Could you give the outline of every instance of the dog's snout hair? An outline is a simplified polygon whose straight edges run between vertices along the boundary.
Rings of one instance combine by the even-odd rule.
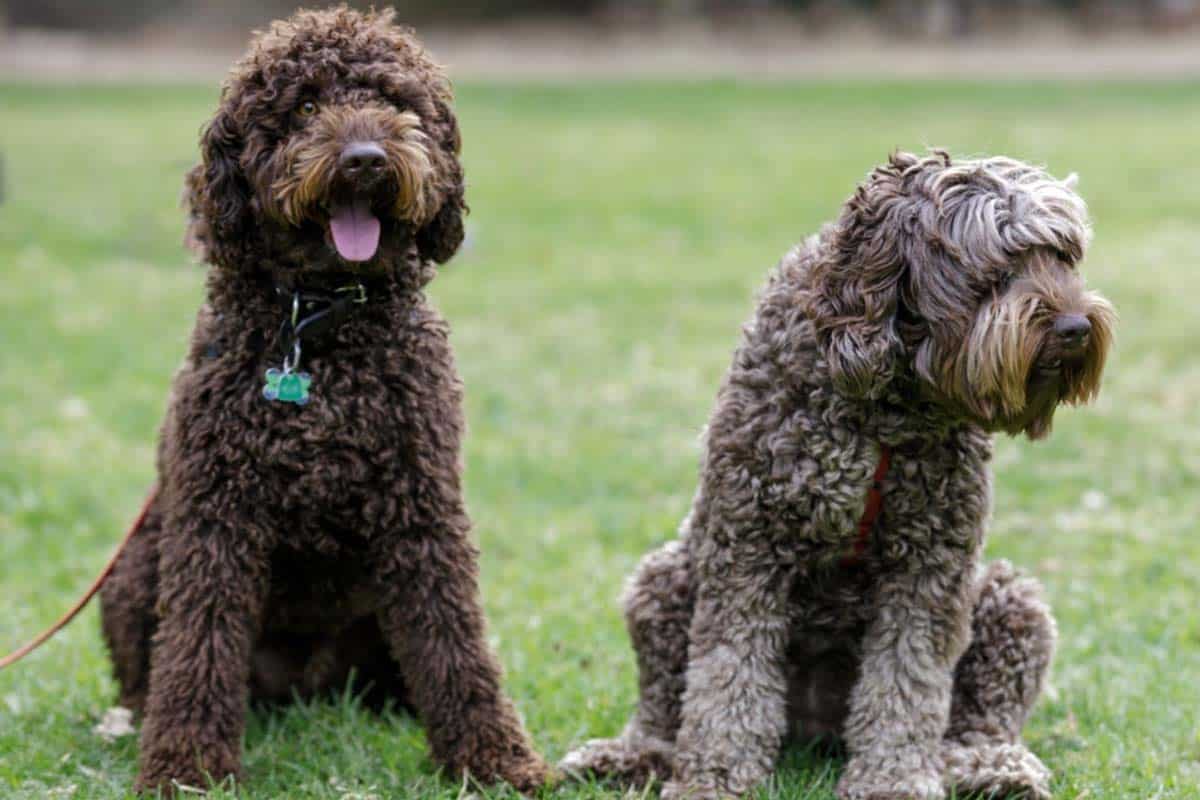
[[[383,150],[385,162],[384,178],[396,195],[390,212],[398,219],[420,224],[427,220],[432,203],[434,163],[429,140],[416,113],[377,106],[355,107],[340,105],[323,109],[303,133],[292,136],[280,155],[279,176],[271,186],[270,207],[289,224],[298,225],[320,213],[344,180],[338,167],[346,148],[357,143],[372,143]]]
[[[943,401],[991,429],[1022,430],[1034,438],[1047,432],[1056,404],[1085,402],[1097,395],[1116,317],[1110,303],[1087,288],[1077,269],[1092,236],[1086,205],[1074,189],[1074,179],[1058,180],[1040,168],[1005,157],[955,161],[942,151],[925,157],[900,152],[874,171],[847,203],[838,222],[821,233],[805,307],[824,349],[832,383],[848,395],[881,398],[899,377],[912,377]],[[1093,327],[1084,352],[1062,361],[1052,334],[1054,318],[1069,313],[1083,315]]]
[[[1031,393],[1038,393],[1037,369],[1045,367],[1057,370],[1055,391],[1043,412],[1052,412],[1055,401],[1076,404],[1092,401],[1099,391],[1103,368],[1113,337],[1115,313],[1110,303],[1096,292],[1089,291],[1079,273],[1052,254],[1040,250],[1026,259],[1025,273],[1004,292],[990,297],[980,308],[970,328],[970,334],[957,350],[958,368],[943,377],[945,390],[966,404],[975,415],[985,419],[1018,420],[1027,416],[1028,434],[1042,436],[1049,431],[1049,420],[1030,413]],[[1076,357],[1065,359],[1055,325],[1063,315],[1077,315],[1091,325],[1086,345]]]

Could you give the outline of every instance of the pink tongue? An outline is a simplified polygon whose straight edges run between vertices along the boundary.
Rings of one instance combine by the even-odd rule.
[[[378,247],[380,235],[380,221],[370,213],[367,203],[357,202],[350,206],[338,206],[333,209],[330,221],[330,227],[335,246],[341,257],[348,261],[357,262],[368,261],[374,256]]]

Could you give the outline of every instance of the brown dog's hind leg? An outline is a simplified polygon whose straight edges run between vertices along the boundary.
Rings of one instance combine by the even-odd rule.
[[[141,526],[119,557],[113,571],[100,590],[100,604],[102,631],[112,659],[114,674],[119,686],[118,704],[140,715],[143,710],[149,683],[151,642],[157,623],[155,609],[158,579],[158,541],[162,523],[160,500],[155,499]]]
[[[962,793],[977,792],[1003,797],[1049,798],[1049,773],[1039,759],[1022,744],[1019,734],[1043,687],[1056,642],[1056,626],[1035,580],[1019,576],[1009,563],[1001,561],[989,565],[981,579],[979,597],[973,615],[971,644],[957,665],[949,726],[944,742],[947,784]]]
[[[673,541],[644,557],[629,582],[624,599],[627,628],[637,657],[639,673],[639,698],[637,710],[618,739],[593,739],[567,755],[559,764],[565,772],[610,779],[626,785],[641,785],[653,778],[666,779],[670,776],[675,736],[678,729],[687,662],[688,635],[693,609],[693,600],[687,556],[683,541]]]

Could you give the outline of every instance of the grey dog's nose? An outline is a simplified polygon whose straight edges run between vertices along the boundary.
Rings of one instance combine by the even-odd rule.
[[[1064,314],[1056,319],[1054,326],[1055,333],[1065,345],[1078,347],[1085,343],[1090,335],[1091,324],[1085,315],[1078,314]]]
[[[354,182],[371,182],[379,178],[382,174],[386,165],[386,154],[380,146],[371,142],[357,142],[348,145],[344,148],[339,157],[338,166],[343,177]]]

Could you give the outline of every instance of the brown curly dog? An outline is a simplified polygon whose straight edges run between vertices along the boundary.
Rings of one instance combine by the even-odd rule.
[[[901,152],[875,170],[846,204],[838,221],[790,252],[774,271],[736,353],[710,419],[698,491],[678,537],[645,557],[627,586],[626,617],[639,668],[640,704],[620,737],[589,742],[563,760],[563,768],[638,783],[653,775],[666,779],[663,798],[715,798],[745,794],[771,773],[785,736],[841,738],[851,756],[836,791],[843,800],[940,800],[950,791],[1049,798],[1049,772],[1021,741],[1021,729],[1043,685],[1057,634],[1037,584],[1001,562],[986,566],[981,559],[991,503],[991,433],[1047,435],[1057,406],[1085,402],[1097,394],[1115,320],[1110,304],[1086,287],[1078,268],[1091,233],[1084,203],[1068,184],[1033,166],[1002,157],[957,162],[942,154],[922,158]]]
[[[453,362],[446,324],[427,303],[422,288],[462,243],[464,206],[459,137],[448,80],[409,31],[394,26],[390,13],[362,14],[342,8],[300,13],[257,36],[225,85],[219,107],[202,136],[202,163],[189,174],[190,236],[211,268],[188,355],[174,381],[158,450],[159,491],[146,521],[103,591],[103,626],[124,705],[143,714],[139,789],[201,786],[238,773],[247,699],[284,700],[344,686],[352,668],[370,687],[370,699],[407,705],[420,714],[436,761],[449,773],[531,790],[548,776],[501,685],[501,671],[487,644],[477,585],[477,559],[461,489],[462,387]]]

